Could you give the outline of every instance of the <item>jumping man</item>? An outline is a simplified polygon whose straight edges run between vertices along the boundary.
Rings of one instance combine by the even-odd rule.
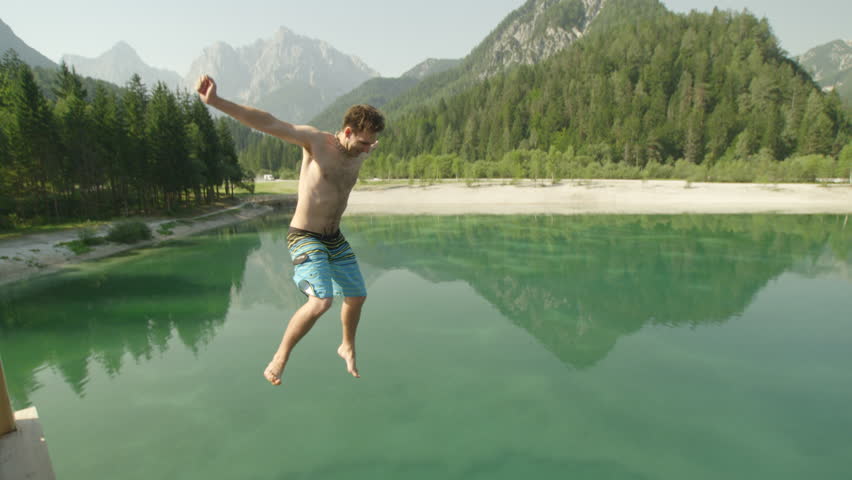
[[[218,109],[248,126],[302,147],[303,155],[299,177],[297,206],[287,236],[289,250],[294,265],[296,286],[307,296],[307,301],[291,318],[279,347],[264,372],[265,378],[274,385],[280,385],[282,374],[293,348],[331,306],[333,296],[344,296],[341,314],[343,340],[336,353],[346,362],[346,369],[355,377],[359,377],[355,359],[355,336],[366,294],[366,287],[353,251],[339,230],[341,218],[365,157],[378,145],[377,136],[384,128],[384,118],[379,111],[368,105],[355,105],[346,112],[341,130],[333,134],[308,126],[291,124],[280,120],[268,113],[251,107],[236,104],[217,96],[215,81],[205,74],[198,81],[196,88],[203,102]]]

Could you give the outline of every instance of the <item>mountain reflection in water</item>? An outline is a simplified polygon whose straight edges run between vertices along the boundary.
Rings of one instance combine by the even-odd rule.
[[[368,286],[388,270],[404,269],[432,282],[462,281],[512,322],[526,331],[565,364],[581,370],[596,365],[614,349],[619,339],[652,324],[676,327],[723,323],[737,317],[768,282],[787,271],[810,277],[835,272],[849,279],[852,237],[841,216],[684,216],[410,216],[346,217],[343,229],[358,255]],[[304,298],[292,285],[290,261],[286,248],[287,213],[269,218],[93,264],[78,271],[8,286],[0,297],[0,348],[7,363],[7,378],[13,402],[22,409],[40,386],[35,375],[46,367],[56,370],[78,396],[83,396],[93,362],[111,376],[119,375],[128,356],[138,363],[164,353],[173,337],[196,354],[215,337],[233,305],[270,305],[286,319]]]
[[[361,217],[348,219],[347,227],[361,262],[383,269],[406,269],[434,282],[462,280],[517,325],[527,331],[565,363],[581,369],[596,364],[612,350],[619,337],[632,333],[651,323],[676,327],[725,322],[741,313],[768,281],[789,270],[809,276],[839,270],[849,277],[852,234],[841,216],[683,216],[555,216]]]

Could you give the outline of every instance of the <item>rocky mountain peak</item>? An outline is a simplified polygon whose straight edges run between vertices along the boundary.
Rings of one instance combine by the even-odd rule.
[[[163,82],[170,88],[175,88],[182,85],[182,79],[176,72],[152,67],[148,65],[143,61],[134,48],[124,41],[119,41],[107,51],[95,58],[90,58],[67,54],[63,55],[62,60],[67,64],[74,67],[78,74],[104,80],[119,85],[124,85],[135,73],[141,77],[143,83],[152,88],[157,82]]]
[[[121,40],[116,43],[110,50],[110,52],[138,56],[137,52],[125,41]]]
[[[484,65],[480,74],[481,78],[490,76],[501,71],[510,66],[520,64],[535,64],[563,49],[587,33],[590,24],[603,8],[606,0],[530,0],[505,20],[491,35],[491,41],[486,40],[486,47]]]
[[[822,83],[830,79],[840,73],[852,69],[852,42],[839,39],[816,47],[809,50],[798,58],[799,63],[806,67],[816,81]]]
[[[129,63],[139,64],[144,63],[143,61],[134,48],[124,41],[119,41],[109,50],[96,59],[99,60],[104,60],[108,59],[112,61],[121,61]]]

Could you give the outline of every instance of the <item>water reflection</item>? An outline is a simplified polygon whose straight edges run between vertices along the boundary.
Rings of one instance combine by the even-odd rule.
[[[21,408],[30,404],[29,397],[39,386],[34,375],[43,368],[55,369],[79,397],[84,395],[91,362],[97,362],[110,377],[120,374],[126,353],[136,362],[147,360],[166,351],[168,343],[175,337],[191,351],[196,352],[211,340],[224,321],[232,292],[240,290],[247,256],[261,244],[252,227],[237,226],[224,229],[213,234],[170,243],[93,264],[82,265],[83,270],[16,284],[6,288],[0,298],[0,328],[2,353],[7,362],[8,385],[14,404]]]
[[[693,326],[723,323],[741,313],[768,281],[789,270],[808,276],[838,274],[849,280],[852,238],[841,217],[827,216],[507,216],[413,217],[348,217],[344,228],[361,260],[368,286],[389,269],[406,269],[432,282],[463,281],[511,322],[524,329],[568,366],[587,369],[604,359],[620,339],[648,325]],[[285,319],[304,299],[290,282],[290,261],[286,246],[287,212],[263,220],[92,265],[88,270],[7,287],[0,298],[0,341],[13,402],[22,409],[39,386],[35,377],[41,368],[54,368],[79,396],[84,396],[92,362],[111,376],[119,375],[127,354],[137,363],[163,353],[175,337],[194,353],[213,340],[231,308],[270,307]]]
[[[593,366],[610,352],[620,337],[633,333],[646,325],[693,326],[724,322],[742,312],[765,284],[785,271],[794,271],[811,276],[837,271],[848,279],[852,236],[842,217],[832,216],[683,216],[395,217],[351,218],[347,224],[361,261],[386,269],[404,268],[433,281],[463,280],[519,327],[525,329],[566,364],[579,368]]]

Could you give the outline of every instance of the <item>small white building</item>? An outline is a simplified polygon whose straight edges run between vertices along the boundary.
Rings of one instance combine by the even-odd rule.
[[[274,181],[275,179],[273,175],[269,174],[264,174],[262,178],[265,181]]]

